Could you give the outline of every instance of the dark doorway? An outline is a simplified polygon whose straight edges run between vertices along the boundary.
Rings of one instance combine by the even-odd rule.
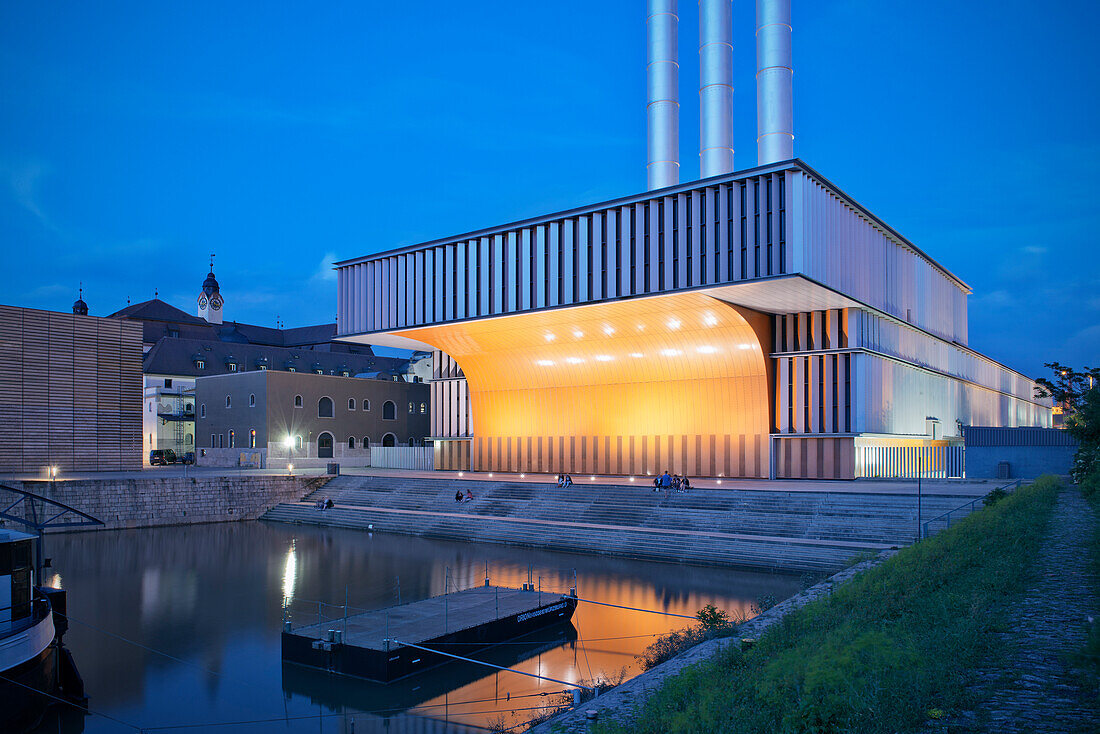
[[[318,458],[333,458],[333,438],[331,434],[327,433],[323,433],[319,435],[318,442]]]

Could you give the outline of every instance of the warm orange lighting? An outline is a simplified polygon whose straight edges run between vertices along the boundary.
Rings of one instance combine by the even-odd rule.
[[[746,476],[767,476],[768,436],[771,425],[768,361],[761,345],[770,343],[771,317],[692,292],[510,315],[393,332],[433,346],[455,359],[467,378],[473,434],[468,468],[476,471],[640,475],[668,471],[695,476],[715,476],[718,472]],[[601,335],[600,339],[554,340],[562,332]],[[670,327],[646,330],[646,324]]]

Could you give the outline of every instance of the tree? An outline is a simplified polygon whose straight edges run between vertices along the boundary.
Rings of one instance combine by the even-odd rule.
[[[1043,377],[1036,378],[1035,398],[1051,398],[1062,407],[1067,419],[1077,412],[1086,393],[1096,385],[1100,385],[1100,368],[1085,367],[1083,371],[1077,371],[1072,368],[1053,361],[1044,365],[1053,372],[1054,380]]]

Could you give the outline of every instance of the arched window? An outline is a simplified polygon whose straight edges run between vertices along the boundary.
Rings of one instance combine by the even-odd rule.
[[[382,443],[382,447],[392,447],[396,446],[396,437],[394,433],[388,433],[383,436]]]
[[[415,411],[415,404],[411,401],[408,405],[408,410],[409,414],[413,414]]]
[[[370,441],[369,436],[364,436],[362,439],[361,443],[361,447],[364,448],[369,448],[370,444]]]
[[[333,438],[330,433],[324,432],[319,435],[318,440],[318,458],[333,458]]]
[[[255,407],[256,402],[256,398],[254,394],[250,394],[249,397],[249,407]]]
[[[354,436],[348,438],[347,445],[349,449],[355,449],[356,445],[356,440]]]
[[[193,445],[193,435],[189,433],[185,435],[185,445],[189,446]]]
[[[356,402],[354,398],[349,398],[348,401],[348,410],[353,412],[356,408]]]
[[[200,417],[205,418],[206,416],[206,408],[205,404],[201,404],[200,407]]]
[[[382,418],[385,420],[396,420],[396,404],[392,401],[386,401],[383,406],[383,413]]]
[[[228,448],[235,448],[235,431],[230,430],[228,434]]]
[[[418,440],[414,437],[410,437],[408,440],[408,446],[410,447],[414,447],[419,445]]]
[[[303,408],[303,399],[301,395],[296,395],[294,399],[294,408]]]
[[[301,435],[297,435],[296,438],[296,448],[298,449],[302,449],[303,447],[303,440]]]
[[[257,438],[255,429],[250,429],[249,433],[248,442],[248,448],[256,448],[256,442]]]
[[[322,397],[318,402],[318,417],[327,418],[332,418],[334,415],[334,408],[332,399],[328,397]]]
[[[361,409],[365,411],[370,411],[370,403],[368,399],[365,398],[361,400]]]
[[[226,408],[231,408],[231,396],[226,395],[225,404]]]
[[[421,404],[420,402],[419,410],[420,414],[426,414],[427,410],[427,406],[426,403],[422,402]]]

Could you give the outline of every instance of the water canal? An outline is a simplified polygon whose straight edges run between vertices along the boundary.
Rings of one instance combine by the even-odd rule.
[[[562,685],[458,663],[389,687],[337,678],[280,663],[280,634],[285,599],[295,623],[311,623],[317,620],[318,600],[357,608],[375,609],[416,600],[443,593],[447,576],[460,588],[482,584],[487,565],[492,583],[518,587],[531,576],[549,594],[566,590],[577,573],[579,596],[622,605],[691,615],[708,602],[736,614],[751,615],[751,605],[762,596],[786,599],[800,588],[798,576],[660,564],[516,548],[257,522],[55,535],[46,540],[54,582],[69,590],[70,630],[65,637],[86,682],[92,716],[46,720],[41,732],[154,732],[394,732],[475,731],[501,723],[515,725],[535,714]],[[570,628],[557,629],[471,656],[568,682],[640,672],[634,657],[659,635],[686,625],[690,620],[581,604]],[[341,617],[339,608],[324,608],[325,619]]]

